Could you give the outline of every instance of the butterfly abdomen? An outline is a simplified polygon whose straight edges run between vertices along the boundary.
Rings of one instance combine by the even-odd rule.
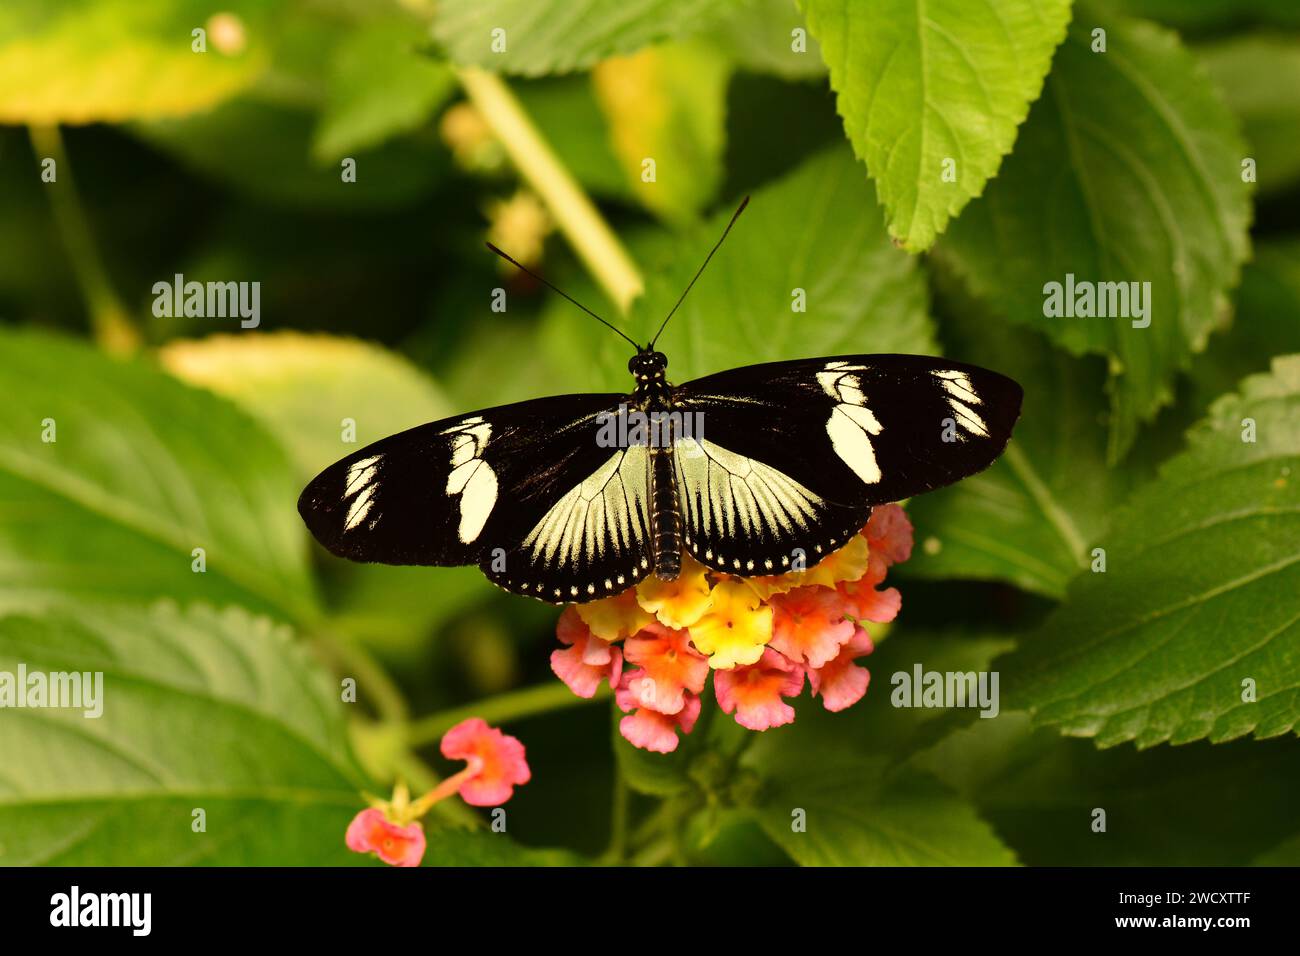
[[[656,577],[669,581],[677,579],[681,568],[681,514],[673,458],[674,454],[671,438],[661,442],[652,442],[650,446],[650,483],[652,555]]]

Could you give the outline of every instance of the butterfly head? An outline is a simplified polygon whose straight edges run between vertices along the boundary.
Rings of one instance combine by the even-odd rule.
[[[661,352],[650,349],[641,350],[629,360],[628,368],[637,381],[638,385],[664,381],[667,362],[667,357]]]

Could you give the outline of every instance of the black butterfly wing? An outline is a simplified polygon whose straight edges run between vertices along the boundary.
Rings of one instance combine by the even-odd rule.
[[[764,574],[787,570],[794,555],[802,553],[810,566],[861,528],[874,505],[899,500],[943,486],[987,468],[1004,449],[1018,415],[1023,391],[1013,380],[992,371],[939,358],[906,355],[860,355],[764,364],[718,373],[679,386],[673,393],[674,410],[682,413],[683,427],[699,433],[677,440],[675,454],[687,549],[706,566],[741,574]]]
[[[588,600],[618,591],[642,578],[649,567],[645,447],[619,449],[599,440],[611,417],[625,414],[625,396],[589,394],[552,397],[498,407],[423,425],[373,443],[328,467],[309,484],[299,499],[299,512],[314,536],[330,552],[355,561],[420,565],[479,565],[490,580],[509,590],[554,602]]]

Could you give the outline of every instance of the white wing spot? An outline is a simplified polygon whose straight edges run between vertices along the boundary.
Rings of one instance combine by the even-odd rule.
[[[496,503],[498,492],[498,482],[494,471],[482,456],[491,435],[491,424],[484,421],[481,416],[474,416],[459,422],[441,433],[451,436],[451,469],[446,482],[445,495],[459,498],[460,519],[457,533],[460,541],[467,544],[476,540],[486,523]]]
[[[940,382],[947,395],[949,405],[955,420],[965,432],[983,438],[989,437],[987,422],[971,407],[983,404],[967,373],[959,370],[940,370],[933,373],[934,377]]]

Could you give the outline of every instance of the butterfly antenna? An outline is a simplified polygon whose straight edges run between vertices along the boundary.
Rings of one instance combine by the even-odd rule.
[[[748,204],[750,196],[745,196],[718,240],[706,257],[702,264],[662,323],[654,338],[651,342],[649,348],[653,349],[658,338],[687,295],[725,239],[737,220]]]
[[[526,267],[492,243],[485,242],[488,249],[561,296],[629,342],[633,347],[640,351],[640,346],[626,334],[544,278]]]

